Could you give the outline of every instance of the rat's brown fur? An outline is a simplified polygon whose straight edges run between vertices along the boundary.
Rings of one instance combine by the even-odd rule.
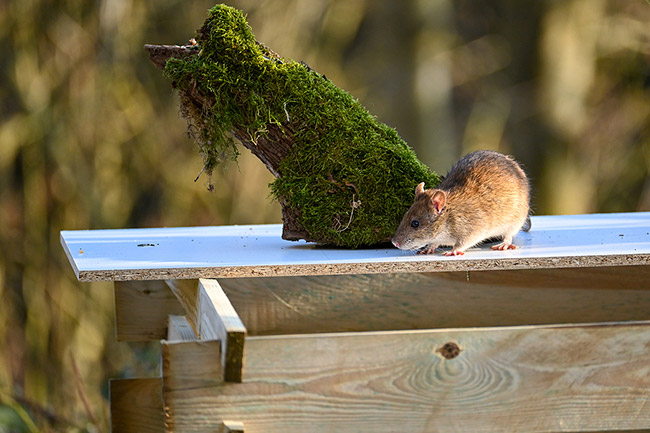
[[[529,210],[530,196],[530,186],[526,175],[517,162],[510,157],[493,151],[477,151],[466,155],[454,165],[437,189],[424,190],[424,183],[418,184],[414,203],[404,216],[393,238],[393,243],[400,249],[420,250],[424,254],[431,254],[439,245],[452,245],[454,247],[444,255],[461,255],[468,248],[490,238],[502,238],[503,242],[491,248],[501,250],[517,248],[512,244],[512,237],[522,228],[526,230],[530,228]]]

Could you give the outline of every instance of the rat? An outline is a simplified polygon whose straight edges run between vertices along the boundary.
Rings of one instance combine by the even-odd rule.
[[[512,157],[493,151],[475,151],[461,158],[449,171],[437,188],[425,190],[423,182],[416,186],[414,203],[405,214],[391,242],[398,248],[405,250],[419,250],[418,254],[433,254],[436,248],[443,245],[452,247],[451,251],[445,251],[442,255],[451,256],[463,255],[465,250],[485,240],[499,237],[503,241],[491,248],[497,250],[516,249],[512,241],[515,234],[520,230],[530,231],[530,186],[527,176],[519,164]]]

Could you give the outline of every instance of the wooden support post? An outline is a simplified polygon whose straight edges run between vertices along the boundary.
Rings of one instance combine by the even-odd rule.
[[[184,314],[183,308],[174,295],[162,281],[131,281],[125,282],[119,281],[114,283],[115,301],[116,335],[118,341],[140,341],[159,340],[166,337],[169,314],[179,315]]]
[[[200,279],[196,285],[196,279],[190,282],[178,281],[167,281],[169,286],[183,305],[186,312],[188,321],[198,333],[200,340],[219,340],[221,344],[221,359],[224,371],[224,380],[228,382],[241,382],[244,348],[244,342],[246,334],[246,329],[227,297],[216,280],[206,279]]]
[[[143,379],[114,379],[109,382],[111,426],[111,432],[116,433],[161,433],[165,432],[162,392],[162,378],[145,378]]]

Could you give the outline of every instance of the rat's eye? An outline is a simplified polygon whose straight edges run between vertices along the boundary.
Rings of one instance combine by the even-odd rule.
[[[411,223],[411,227],[414,228],[418,228],[420,224],[418,220],[412,220]]]

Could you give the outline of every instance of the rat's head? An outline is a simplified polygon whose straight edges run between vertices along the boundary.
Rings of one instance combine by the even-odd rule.
[[[424,190],[424,183],[420,183],[416,188],[415,193],[415,199],[413,204],[405,214],[392,240],[392,242],[397,248],[415,250],[426,246],[434,241],[439,235],[446,216],[445,212],[445,208],[447,200],[447,195],[444,191],[432,189]]]

